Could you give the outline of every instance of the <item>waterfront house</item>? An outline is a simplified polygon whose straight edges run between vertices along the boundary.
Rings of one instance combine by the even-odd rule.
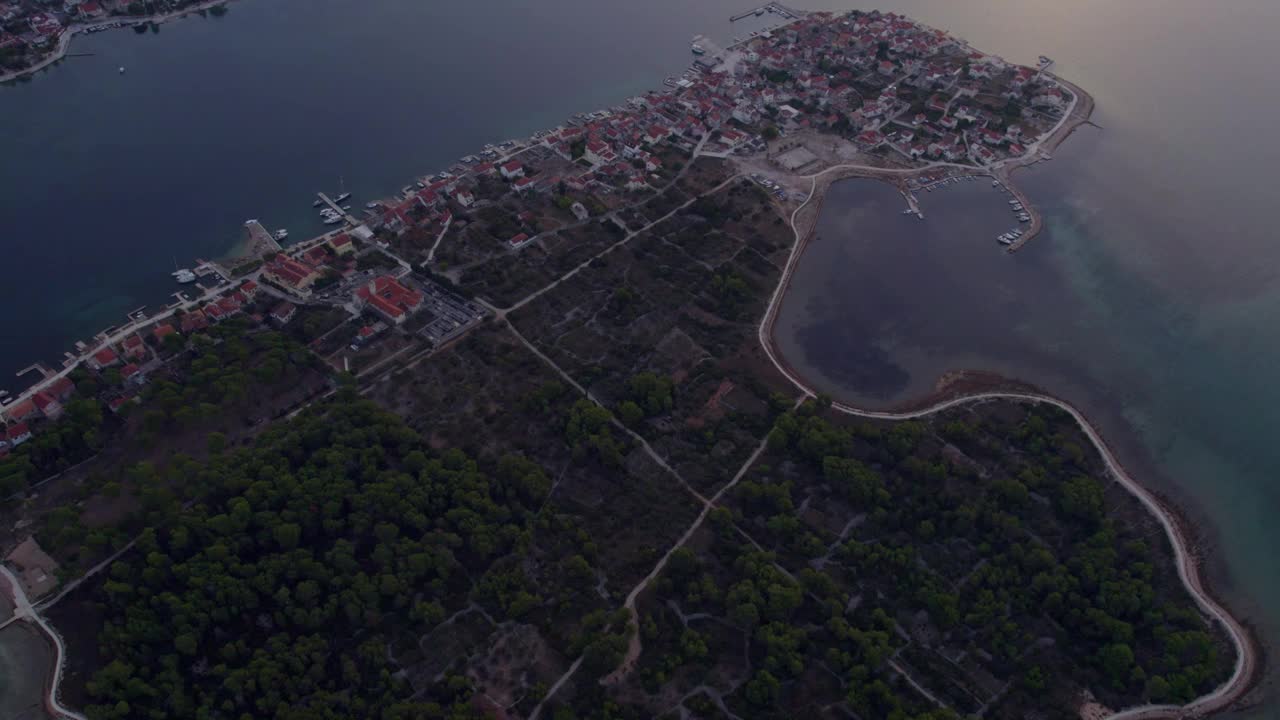
[[[45,392],[47,392],[54,397],[60,402],[65,403],[75,391],[75,384],[71,379],[65,376],[61,376],[56,379],[45,388]]]
[[[155,327],[153,331],[153,335],[158,342],[163,342],[165,338],[178,332],[177,331],[172,324],[164,323]]]
[[[524,192],[532,189],[534,182],[533,178],[527,177],[521,177],[516,179],[512,186],[517,192]]]
[[[259,288],[258,284],[253,280],[247,280],[241,284],[239,291],[249,298],[253,298],[257,295]]]
[[[209,326],[209,320],[201,310],[197,309],[184,314],[181,319],[180,326],[182,333],[189,333],[205,329]]]
[[[40,412],[44,417],[51,421],[56,421],[63,413],[63,406],[58,400],[46,391],[42,391],[35,394],[32,398],[31,402]]]
[[[344,233],[328,240],[328,244],[334,253],[340,256],[352,255],[355,251],[354,244],[350,235]]]
[[[454,197],[457,202],[465,208],[470,207],[475,203],[475,195],[469,191],[465,190],[458,192]]]
[[[14,404],[5,410],[4,415],[9,421],[16,422],[22,422],[39,417],[40,411],[35,405],[33,401],[29,399]]]
[[[529,241],[530,237],[527,233],[522,232],[510,238],[509,243],[512,248],[517,248]]]
[[[88,360],[88,364],[92,369],[101,371],[105,368],[118,364],[120,360],[115,351],[110,347],[103,347]]]
[[[512,180],[523,177],[525,173],[522,164],[513,160],[504,164],[500,168],[500,173],[504,179]]]

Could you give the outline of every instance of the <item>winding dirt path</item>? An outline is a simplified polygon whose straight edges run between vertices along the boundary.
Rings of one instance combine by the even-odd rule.
[[[842,403],[833,403],[832,408],[852,416],[892,420],[909,420],[933,415],[961,405],[992,400],[999,400],[1051,405],[1070,414],[1089,438],[1113,477],[1142,503],[1160,522],[1174,550],[1178,575],[1185,588],[1204,613],[1218,622],[1227,633],[1236,653],[1233,674],[1219,688],[1185,705],[1145,705],[1121,710],[1110,715],[1106,720],[1175,720],[1203,716],[1226,709],[1245,695],[1258,671],[1258,653],[1246,628],[1207,591],[1196,558],[1191,549],[1188,535],[1175,516],[1165,508],[1153,493],[1127,473],[1092,423],[1073,405],[1050,395],[1030,392],[985,392],[950,399],[915,410],[900,412],[866,410]],[[806,395],[816,397],[817,393],[787,364],[773,344],[773,329],[780,302],[815,226],[825,190],[833,181],[827,174],[842,169],[837,166],[812,177],[810,194],[792,213],[790,221],[795,237],[793,247],[758,331],[758,339],[773,365]]]

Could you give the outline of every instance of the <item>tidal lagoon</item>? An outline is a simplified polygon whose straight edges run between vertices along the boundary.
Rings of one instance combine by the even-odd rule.
[[[980,180],[921,195],[925,220],[899,215],[905,203],[894,189],[865,180],[835,185],[779,315],[775,338],[789,362],[834,397],[867,408],[893,407],[927,396],[941,375],[954,369],[986,370],[1031,383],[1078,406],[1099,425],[1131,473],[1180,506],[1202,535],[1210,583],[1235,611],[1253,624],[1272,657],[1280,637],[1280,534],[1273,519],[1280,510],[1280,451],[1270,437],[1280,422],[1280,389],[1273,369],[1280,360],[1279,249],[1271,242],[1275,184],[1268,176],[1280,144],[1260,140],[1278,101],[1248,91],[1265,81],[1258,68],[1280,59],[1264,30],[1280,27],[1280,8],[1260,3],[1232,5],[1233,12],[1211,17],[1194,3],[1126,3],[1119,7],[1085,2],[1030,5],[984,15],[989,27],[930,3],[899,4],[923,20],[949,27],[982,46],[1024,46],[1029,35],[1044,43],[1034,49],[1058,59],[1056,70],[1095,95],[1101,129],[1083,128],[1057,151],[1055,160],[1013,174],[1046,216],[1046,232],[1017,254],[1004,254],[994,237],[1017,224],[1003,195]],[[1277,703],[1271,695],[1241,717],[1273,717]],[[1190,62],[1211,47],[1221,53],[1212,64]],[[1228,133],[1210,107],[1241,123]]]

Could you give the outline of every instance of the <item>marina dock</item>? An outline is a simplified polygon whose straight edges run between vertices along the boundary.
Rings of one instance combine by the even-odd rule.
[[[766,6],[762,6],[759,8],[754,8],[745,12],[730,17],[730,22],[734,22],[754,16],[758,10],[767,10]]]
[[[734,22],[765,13],[775,13],[787,19],[794,19],[804,14],[804,11],[793,10],[776,2],[772,2],[730,17],[730,21]]]
[[[353,227],[360,224],[358,220],[329,197],[323,192],[317,193],[317,196],[335,212],[343,216],[346,223]]]

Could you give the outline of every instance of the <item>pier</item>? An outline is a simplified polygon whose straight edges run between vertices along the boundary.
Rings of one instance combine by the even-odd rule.
[[[795,19],[805,14],[805,11],[800,11],[784,6],[777,2],[770,2],[770,3],[730,17],[730,22],[736,22],[757,15],[758,12],[763,11],[767,13],[775,13],[787,19]]]
[[[730,16],[730,21],[734,22],[754,16],[758,10],[763,10],[768,11],[767,6],[760,6],[762,7],[752,9],[734,16]]]
[[[249,235],[249,255],[255,258],[260,258],[268,252],[279,252],[281,247],[270,232],[257,220],[249,220],[244,224]]]
[[[353,227],[360,224],[358,220],[330,198],[323,192],[317,193],[319,198],[335,212],[343,216],[346,223]]]
[[[16,374],[17,377],[21,377],[31,372],[38,372],[45,380],[56,374],[43,364],[38,362],[21,369]]]

